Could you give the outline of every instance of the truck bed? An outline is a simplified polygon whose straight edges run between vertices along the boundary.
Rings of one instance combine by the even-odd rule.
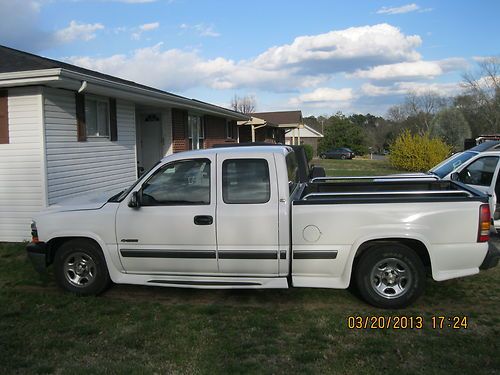
[[[408,202],[457,201],[476,201],[487,202],[487,196],[478,191],[458,182],[451,181],[420,179],[411,180],[391,179],[378,180],[371,177],[359,177],[361,178],[327,179],[307,183],[300,195],[293,204],[305,204],[309,202],[313,204],[326,203],[375,203]]]

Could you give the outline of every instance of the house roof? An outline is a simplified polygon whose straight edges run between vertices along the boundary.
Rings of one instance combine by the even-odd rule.
[[[298,127],[298,125],[303,123],[302,118],[302,114],[300,110],[294,111],[284,111],[268,112],[250,113],[251,116],[263,119],[271,123],[276,124],[281,127],[286,127],[287,125],[293,127]]]
[[[250,125],[257,126],[259,126],[279,127],[278,125],[273,123],[257,117],[251,116],[249,120],[245,121],[239,121],[238,120],[237,125],[242,126]]]
[[[323,138],[322,134],[311,127],[305,124],[304,123],[304,127],[302,128],[297,129],[296,131],[292,129],[285,133],[285,138],[288,138],[297,137],[299,134],[301,138]]]
[[[193,99],[188,98],[158,89],[127,80],[60,61],[47,58],[0,45],[0,76],[7,76],[10,78],[10,73],[17,73],[16,77],[23,77],[22,72],[30,73],[31,72],[53,72],[54,69],[87,77],[91,77],[102,81],[110,82],[130,88],[140,90],[141,93],[145,93],[156,94],[175,101],[177,99],[185,103],[187,99],[192,107],[203,107],[199,109],[211,109],[213,113],[224,112],[225,115],[239,120],[248,119],[248,116],[242,114],[219,106]],[[12,78],[8,80],[12,83]]]

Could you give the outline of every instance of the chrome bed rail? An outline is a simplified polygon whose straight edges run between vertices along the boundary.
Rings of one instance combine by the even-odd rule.
[[[421,191],[391,191],[369,192],[334,192],[330,193],[326,192],[320,193],[310,193],[304,196],[301,200],[308,200],[308,198],[331,198],[351,196],[355,197],[364,196],[384,196],[382,195],[395,196],[399,195],[402,196],[410,196],[437,195],[435,196],[444,195],[451,195],[472,197],[473,196],[470,192],[466,191],[451,190],[433,191],[429,191],[423,190]]]
[[[387,176],[381,175],[383,176],[349,176],[327,177],[317,177],[310,180],[311,183],[320,182],[332,181],[351,180],[404,180],[408,181],[417,180],[426,180],[431,181],[429,180],[435,181],[440,180],[438,176],[431,175],[425,176],[408,176],[386,175]]]

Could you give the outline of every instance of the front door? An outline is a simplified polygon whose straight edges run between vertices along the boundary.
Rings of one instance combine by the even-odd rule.
[[[472,187],[489,195],[490,212],[491,212],[493,218],[496,208],[496,204],[497,198],[495,192],[496,182],[498,178],[500,165],[498,156],[489,155],[482,157],[476,159],[468,165],[463,167],[458,173],[458,180],[463,183],[470,185]]]
[[[216,274],[218,270],[216,254],[215,209],[216,205],[215,186],[215,157],[211,157],[174,161],[159,168],[140,187],[141,204],[139,208],[128,208],[128,198],[123,201],[118,209],[116,223],[117,242],[122,263],[128,273],[141,273],[209,275]]]
[[[234,274],[241,276],[274,276],[278,275],[279,231],[279,205],[276,171],[273,156],[261,157],[256,157],[250,154],[236,158],[225,157],[222,152],[217,159],[217,183],[221,188],[217,189],[217,235],[219,271],[225,275]]]
[[[140,140],[141,144],[141,155],[140,160],[142,168],[147,171],[163,157],[162,152],[162,133],[160,116],[155,114],[149,114],[143,116],[141,124]]]

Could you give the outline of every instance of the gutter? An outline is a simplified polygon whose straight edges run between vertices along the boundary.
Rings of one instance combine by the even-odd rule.
[[[26,86],[29,85],[50,85],[51,82],[68,82],[77,90],[82,87],[82,82],[86,81],[89,86],[94,85],[112,90],[116,90],[118,94],[123,93],[136,96],[137,100],[150,101],[153,99],[158,106],[165,105],[172,106],[184,109],[197,109],[208,114],[221,115],[234,120],[245,121],[249,120],[249,116],[221,107],[193,99],[186,98],[165,92],[160,92],[113,81],[106,79],[72,71],[60,68],[25,71],[4,73],[0,73],[0,87]]]
[[[125,92],[153,98],[160,100],[166,104],[175,105],[186,108],[198,108],[210,113],[219,114],[217,115],[223,114],[228,117],[238,120],[247,120],[250,118],[243,114],[227,109],[193,99],[186,98],[172,94],[166,92],[162,93],[144,88],[136,87],[123,83],[114,82],[110,80],[89,75],[75,72],[64,69],[61,69],[61,76],[64,78],[75,79],[81,81],[86,81],[90,84],[94,84],[112,89],[116,89]]]

